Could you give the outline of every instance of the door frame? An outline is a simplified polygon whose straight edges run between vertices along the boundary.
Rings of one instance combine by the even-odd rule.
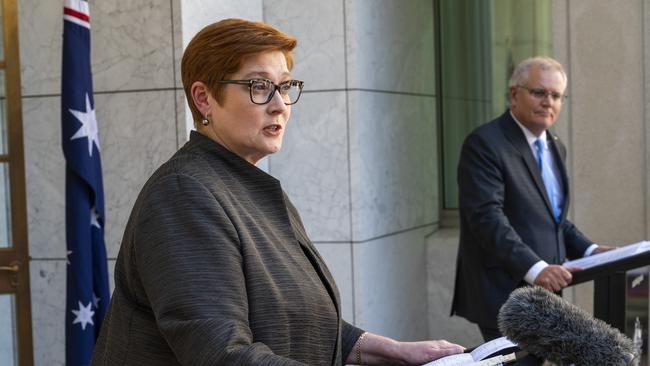
[[[32,326],[29,261],[27,225],[26,186],[25,177],[21,89],[18,34],[18,16],[16,0],[2,0],[2,13],[3,45],[4,59],[0,61],[0,68],[4,70],[5,82],[5,93],[7,144],[7,154],[0,154],[0,162],[8,164],[9,172],[11,247],[0,249],[0,266],[9,266],[16,263],[20,266],[18,272],[0,271],[0,293],[10,293],[15,295],[16,333],[16,342],[19,366],[30,366],[34,364],[33,357]]]

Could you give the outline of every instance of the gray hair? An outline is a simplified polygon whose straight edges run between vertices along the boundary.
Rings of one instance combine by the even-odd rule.
[[[567,77],[561,64],[557,61],[549,57],[533,57],[524,60],[515,67],[509,82],[509,87],[522,86],[528,81],[529,70],[532,68],[543,70],[551,70],[558,71],[562,76],[566,87],[567,81]]]

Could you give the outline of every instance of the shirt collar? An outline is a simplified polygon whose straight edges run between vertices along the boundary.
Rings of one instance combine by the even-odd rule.
[[[547,131],[543,131],[541,135],[538,137],[536,136],[522,124],[519,122],[512,112],[513,111],[509,111],[509,112],[513,119],[517,124],[520,128],[524,134],[529,145],[530,146],[532,147],[534,143],[538,138],[541,139],[544,148],[547,148],[546,137],[547,139],[546,132]]]

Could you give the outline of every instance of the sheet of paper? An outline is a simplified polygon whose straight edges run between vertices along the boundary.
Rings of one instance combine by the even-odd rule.
[[[477,362],[471,364],[471,366],[500,366],[509,364],[517,360],[517,357],[515,353],[504,355],[499,355]]]
[[[565,262],[563,266],[567,268],[574,267],[585,269],[627,258],[645,252],[650,251],[650,241],[643,241],[637,243],[631,244],[605,252],[574,260]]]
[[[472,364],[477,361],[484,359],[490,355],[507,348],[516,347],[516,345],[505,337],[501,337],[485,343],[477,347],[470,353],[466,353],[449,356],[433,361],[422,366],[459,366],[466,365],[470,363]]]
[[[475,362],[472,356],[470,353],[461,353],[463,354],[458,354],[450,356],[445,357],[428,363],[421,366],[460,366]]]
[[[471,353],[474,360],[483,360],[488,356],[506,348],[516,347],[516,345],[505,337],[501,337],[485,343],[475,348]]]

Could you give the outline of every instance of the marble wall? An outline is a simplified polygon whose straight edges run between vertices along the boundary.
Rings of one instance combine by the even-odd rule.
[[[183,47],[203,25],[228,16],[266,21],[299,39],[293,76],[306,81],[306,90],[293,112],[282,151],[263,162],[263,168],[278,177],[301,213],[308,232],[335,275],[342,297],[344,318],[368,330],[401,339],[422,339],[428,336],[445,337],[428,326],[427,235],[436,230],[438,219],[437,151],[433,5],[429,0],[415,0],[407,3],[396,0],[343,0],[338,2],[269,0],[226,1],[203,0],[137,1],[114,0],[91,3],[92,51],[95,99],[103,159],[107,219],[106,244],[112,272],[124,226],[136,196],[147,177],[185,141],[191,124],[180,81],[179,63]],[[35,364],[40,365],[64,365],[65,243],[64,220],[64,162],[60,148],[61,1],[45,2],[26,0],[19,2],[19,25],[27,183]],[[310,15],[320,14],[316,23]]]
[[[455,276],[455,268],[459,239],[459,229],[455,227],[444,227],[427,237],[427,277],[429,313],[428,320],[431,338],[442,338],[469,347],[483,343],[483,341],[477,326],[461,317],[457,316],[449,316],[451,309],[451,304],[453,296]]]
[[[576,225],[593,240],[599,243],[616,246],[647,239],[650,226],[648,211],[649,206],[648,165],[648,108],[650,101],[648,97],[650,68],[648,58],[650,34],[648,26],[650,19],[650,6],[643,0],[619,2],[577,0],[579,1],[555,0],[553,6],[555,56],[562,62],[568,73],[568,99],[556,129],[568,146],[568,164],[571,177],[572,203],[571,214]],[[592,286],[581,286],[567,294],[588,311],[592,309]]]

